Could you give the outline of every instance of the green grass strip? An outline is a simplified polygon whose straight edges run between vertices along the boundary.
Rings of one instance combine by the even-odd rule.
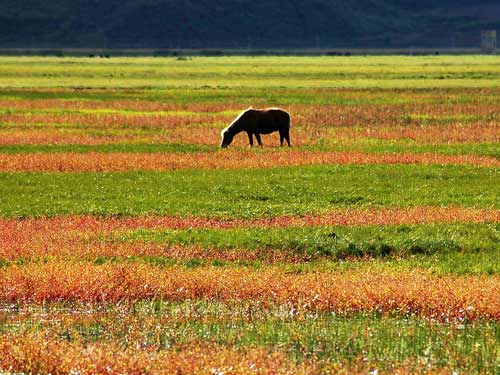
[[[197,245],[202,248],[262,250],[266,249],[286,251],[313,256],[340,258],[363,256],[409,256],[419,254],[428,254],[458,252],[467,252],[471,253],[495,251],[500,254],[500,224],[474,224],[467,223],[463,224],[394,225],[386,225],[311,227],[209,229],[165,230],[148,230],[142,229],[112,236],[111,240],[157,242],[169,245]]]
[[[263,105],[316,104],[339,105],[356,105],[371,104],[375,105],[417,103],[421,102],[455,104],[462,103],[498,103],[498,89],[476,89],[472,88],[450,89],[410,88],[409,84],[403,89],[385,89],[381,88],[371,89],[321,89],[301,88],[297,89],[281,88],[275,88],[271,91],[267,88],[231,88],[225,87],[205,88],[135,89],[120,88],[101,90],[71,89],[60,90],[40,89],[35,90],[0,88],[0,99],[15,100],[61,99],[68,100],[96,100],[100,101],[123,100],[137,100],[165,102],[182,104],[205,103],[224,103],[231,102],[240,103],[244,106],[253,105]]]
[[[144,214],[251,218],[258,217],[325,212],[336,207],[411,206],[447,206],[454,205],[468,207],[500,208],[500,170],[493,168],[484,168],[464,166],[406,165],[325,165],[315,166],[244,170],[186,170],[170,172],[80,173],[0,173],[0,217],[76,214],[115,215],[137,215]]]
[[[372,139],[357,139],[355,140],[336,140],[333,144],[321,141],[315,144],[299,147],[294,146],[294,150],[319,151],[350,151],[372,153],[433,153],[447,155],[474,155],[500,158],[500,147],[495,143],[438,144],[417,144],[408,140],[392,141],[387,141]],[[181,143],[163,144],[141,143],[110,143],[112,144],[92,145],[66,144],[52,145],[0,145],[0,154],[25,153],[57,153],[74,152],[78,153],[97,152],[111,153],[115,152],[132,153],[155,153],[170,152],[189,153],[212,152],[219,150],[219,145],[200,145]],[[269,150],[267,147],[264,151]]]

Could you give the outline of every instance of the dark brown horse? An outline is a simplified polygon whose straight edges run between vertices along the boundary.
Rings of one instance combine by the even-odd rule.
[[[276,108],[271,108],[262,110],[254,109],[250,107],[238,115],[238,116],[229,126],[222,130],[221,134],[222,138],[221,147],[224,148],[231,144],[235,135],[241,132],[246,132],[248,136],[250,146],[253,146],[253,135],[262,148],[261,134],[269,134],[273,132],[278,131],[280,135],[280,145],[282,146],[285,140],[290,147],[290,137],[289,133],[290,127],[290,115],[286,111]]]

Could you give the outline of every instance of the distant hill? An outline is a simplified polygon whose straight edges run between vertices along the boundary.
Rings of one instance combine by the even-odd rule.
[[[35,47],[152,48],[294,48],[379,47],[386,48],[410,46],[435,47],[477,47],[479,43],[479,29],[500,29],[500,3],[492,0],[419,0],[239,0],[21,0],[1,0],[0,5],[0,47]]]

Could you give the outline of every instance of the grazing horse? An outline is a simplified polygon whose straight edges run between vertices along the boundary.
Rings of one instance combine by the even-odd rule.
[[[235,135],[241,132],[246,132],[248,136],[250,146],[253,146],[253,138],[254,134],[259,146],[262,147],[261,134],[269,134],[273,132],[278,131],[280,135],[280,145],[282,146],[285,140],[290,147],[290,138],[289,134],[290,126],[290,117],[289,113],[278,108],[270,108],[262,110],[254,109],[251,107],[239,114],[237,118],[227,127],[221,131],[222,140],[221,147],[225,148],[232,142]]]

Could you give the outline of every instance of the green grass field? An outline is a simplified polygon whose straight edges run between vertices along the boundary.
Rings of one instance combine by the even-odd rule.
[[[36,374],[109,373],[107,369],[123,373],[312,374],[500,374],[500,56],[358,56],[354,57],[194,57],[188,61],[171,58],[78,58],[0,57],[0,371]],[[250,107],[280,106],[292,113],[292,148],[279,148],[276,134],[263,137],[264,148],[249,148],[243,134],[226,151],[219,151],[220,132],[241,110]]]
[[[1,87],[49,88],[54,87],[142,89],[191,88],[265,88],[308,88],[321,87],[374,88],[410,88],[499,87],[500,70],[496,56],[429,56],[424,58],[385,56],[381,57],[363,56],[348,57],[315,57],[313,64],[310,57],[198,57],[186,61],[173,58],[119,58],[105,59],[69,58],[5,57],[0,59]],[[185,96],[197,96],[194,92]]]

